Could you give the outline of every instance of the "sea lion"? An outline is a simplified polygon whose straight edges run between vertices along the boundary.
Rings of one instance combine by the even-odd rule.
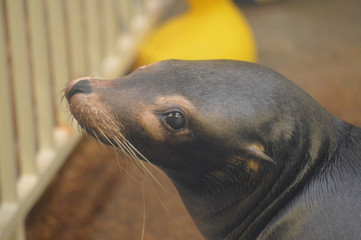
[[[281,75],[270,69],[256,64],[229,60],[213,60],[195,61],[167,60],[140,68],[128,75],[113,81],[85,78],[74,80],[67,85],[65,92],[71,112],[82,128],[97,139],[118,149],[131,159],[137,158],[149,161],[162,169],[174,183],[184,203],[199,229],[207,239],[361,239],[361,129],[351,125],[333,116],[301,89]]]

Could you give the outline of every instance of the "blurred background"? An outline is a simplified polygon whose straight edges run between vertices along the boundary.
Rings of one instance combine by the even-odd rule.
[[[0,239],[64,239],[68,240],[75,239],[203,239],[188,214],[171,182],[151,165],[146,165],[160,183],[145,175],[126,161],[117,156],[113,150],[81,134],[70,118],[65,102],[61,103],[62,90],[67,82],[75,78],[88,75],[105,78],[116,78],[140,66],[168,58],[193,59],[235,59],[256,62],[271,67],[296,83],[336,116],[361,128],[361,2],[357,0],[284,0],[273,1],[231,0],[105,0],[63,0],[0,0]]]

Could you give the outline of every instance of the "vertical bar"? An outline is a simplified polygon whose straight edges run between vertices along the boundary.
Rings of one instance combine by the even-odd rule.
[[[26,238],[25,229],[23,223],[18,227],[18,228],[14,234],[11,239],[14,240],[25,240]]]
[[[17,126],[18,132],[19,152],[21,169],[21,173],[26,175],[29,174],[31,175],[36,174],[35,151],[35,139],[33,111],[31,91],[31,84],[29,62],[26,33],[23,4],[22,0],[7,0],[6,4],[8,16],[9,31],[9,35],[11,51],[13,76],[15,91],[15,102]]]
[[[141,34],[141,35],[144,34],[145,29],[149,29],[150,24],[149,19],[146,19],[144,6],[143,5],[143,1],[141,0],[134,0],[133,2],[132,0],[133,6],[133,13],[134,11],[131,21],[131,29],[132,33],[136,35]]]
[[[175,4],[175,2],[174,0],[170,0],[162,1],[162,2],[158,0],[143,0],[144,6],[143,8],[146,15],[149,17],[153,18],[159,15],[162,7],[165,8],[169,8],[170,6],[170,4]]]
[[[68,25],[69,33],[71,60],[73,69],[72,78],[80,77],[84,75],[86,70],[84,40],[82,22],[82,16],[81,5],[79,0],[67,0],[66,2],[68,18]],[[107,2],[109,1],[104,1]]]
[[[48,49],[46,39],[45,25],[44,10],[42,0],[33,0],[28,2],[29,15],[30,39],[32,51],[31,58],[33,66],[33,78],[35,86],[35,92],[37,107],[38,130],[39,144],[39,149],[52,149],[54,146],[54,137],[53,133],[54,125],[52,93],[50,82],[49,64],[47,52]]]
[[[115,13],[114,5],[113,1],[104,1],[103,8],[104,6],[104,14],[103,14],[105,22],[105,26],[106,44],[106,52],[107,56],[111,56],[116,54],[115,50],[116,48],[116,39],[118,31],[117,30],[116,20]]]
[[[136,15],[143,16],[145,12],[145,7],[144,0],[135,0]]]
[[[48,19],[49,23],[48,26],[50,38],[51,63],[52,75],[54,79],[54,88],[55,94],[59,94],[63,89],[66,83],[71,80],[69,76],[69,68],[67,56],[67,52],[65,36],[65,31],[63,11],[62,0],[46,0],[47,12]],[[58,122],[65,125],[69,117],[69,113],[65,113],[64,109],[56,108],[58,117]]]
[[[86,18],[87,28],[87,33],[86,37],[88,40],[88,47],[87,51],[88,51],[90,55],[90,59],[89,63],[90,69],[91,74],[96,75],[100,73],[101,56],[101,52],[100,29],[101,27],[100,22],[100,18],[98,13],[97,12],[97,0],[89,0],[85,1]]]
[[[7,47],[5,43],[5,37],[3,9],[3,5],[0,1],[0,133],[0,178],[1,202],[16,202],[17,198],[16,187],[16,162],[13,131],[14,129],[11,109],[10,92],[8,68],[7,55]]]
[[[131,8],[130,1],[126,0],[120,0],[120,14],[122,22],[122,26],[126,32],[127,33],[129,33],[131,29],[130,28],[131,10]]]

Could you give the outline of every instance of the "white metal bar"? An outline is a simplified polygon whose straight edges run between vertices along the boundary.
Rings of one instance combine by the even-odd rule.
[[[122,23],[122,27],[125,27],[125,32],[129,32],[130,30],[130,24],[131,14],[132,14],[130,1],[126,0],[121,0],[119,1],[120,5],[120,15]]]
[[[36,174],[35,153],[35,137],[31,88],[30,70],[29,63],[28,48],[26,39],[26,30],[23,7],[23,0],[6,0],[7,14],[7,18],[9,26],[9,34],[12,64],[12,69],[15,91],[15,102],[19,149],[19,153],[21,170],[21,175]]]
[[[164,8],[164,5],[169,5],[168,8],[170,8],[171,3],[176,1],[170,0],[165,1],[153,0],[144,0],[144,11],[146,11],[148,15],[159,15],[159,10],[160,12],[163,6]]]
[[[76,78],[80,77],[84,75],[86,70],[85,57],[85,53],[84,40],[82,22],[82,13],[81,8],[80,1],[76,0],[68,0],[66,1],[68,20],[68,28],[69,32],[68,36],[70,41],[70,52],[72,67],[72,78]],[[107,2],[109,1],[104,1]]]
[[[24,224],[20,224],[20,225],[13,235],[11,239],[14,240],[25,240],[26,238],[25,233],[25,229]]]
[[[133,16],[131,21],[132,33],[136,35],[143,36],[141,37],[142,39],[145,33],[145,31],[143,30],[147,29],[149,31],[154,22],[149,21],[150,19],[155,20],[153,15],[145,11],[144,1],[142,0],[136,0],[133,2],[134,6],[134,16]]]
[[[16,202],[17,198],[16,189],[16,161],[13,131],[14,129],[12,116],[10,96],[9,76],[8,72],[7,49],[5,42],[5,36],[4,21],[0,21],[0,133],[0,183],[1,197],[0,204]],[[3,6],[0,2],[0,19],[4,19],[3,12]]]
[[[134,15],[143,15],[141,16],[145,15],[145,1],[143,0],[137,0],[133,1],[135,2],[135,10],[136,14]]]
[[[105,32],[106,40],[106,52],[107,56],[117,55],[116,54],[115,50],[116,48],[116,38],[119,31],[118,32],[117,24],[115,16],[114,2],[112,1],[104,1],[103,4],[103,9],[104,13],[103,14],[105,22],[104,23]]]
[[[101,53],[101,45],[100,28],[102,27],[100,24],[100,19],[99,15],[98,10],[97,0],[88,0],[84,3],[85,5],[87,29],[87,33],[86,37],[88,41],[88,50],[90,59],[89,63],[90,69],[90,73],[93,75],[100,75]]]
[[[103,16],[104,24],[105,45],[106,55],[102,65],[102,72],[109,72],[117,66],[118,66],[120,61],[123,56],[120,56],[117,50],[116,40],[120,29],[117,25],[116,15],[116,6],[114,1],[102,1],[102,9],[103,11],[101,15]]]
[[[59,95],[65,86],[66,82],[70,81],[69,66],[68,64],[67,47],[65,36],[65,29],[62,0],[46,0],[47,11],[47,18],[49,22],[48,27],[50,35],[50,41],[51,63],[52,74],[51,74],[54,79],[54,91],[55,95]],[[58,123],[62,125],[66,125],[69,117],[69,114],[64,111],[65,110],[58,107],[57,106],[56,111],[58,117],[57,119]],[[58,103],[60,98],[56,99]]]
[[[35,96],[37,107],[37,126],[39,141],[39,149],[49,149],[54,148],[54,136],[53,132],[54,126],[54,116],[53,101],[52,97],[53,93],[51,89],[49,68],[48,51],[46,37],[45,26],[44,9],[42,0],[33,0],[28,2],[29,24],[29,30],[31,46],[32,50],[31,59],[33,66],[33,78],[35,86]]]

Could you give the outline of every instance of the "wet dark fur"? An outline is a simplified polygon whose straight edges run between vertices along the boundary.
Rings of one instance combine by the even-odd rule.
[[[134,145],[133,151],[140,150],[132,156],[146,159],[162,168],[173,181],[195,222],[206,238],[215,239],[361,239],[361,130],[332,116],[301,89],[274,71],[255,64],[227,60],[207,61],[179,61],[173,60],[158,63],[99,87],[96,81],[88,79],[93,92],[79,94],[100,96],[100,104],[111,108],[111,112],[103,112],[110,117],[112,125],[101,125],[105,129],[113,129],[100,135],[102,141],[131,154],[127,147],[121,146],[120,142]],[[157,96],[171,96],[175,94],[186,97],[195,107],[196,111],[192,112],[177,103],[161,108],[178,109],[184,112],[187,123],[187,131],[182,134],[161,131],[164,141],[155,140],[139,122],[142,113],[139,109],[147,104],[156,105]],[[272,159],[274,163],[267,161],[247,150],[249,145],[255,143],[264,147],[264,153]],[[89,125],[84,115],[71,111],[81,125],[91,133],[98,128],[97,122]],[[91,113],[87,113],[91,119],[96,119]],[[121,132],[120,140],[114,139]],[[70,106],[71,110],[76,108],[81,106]]]

